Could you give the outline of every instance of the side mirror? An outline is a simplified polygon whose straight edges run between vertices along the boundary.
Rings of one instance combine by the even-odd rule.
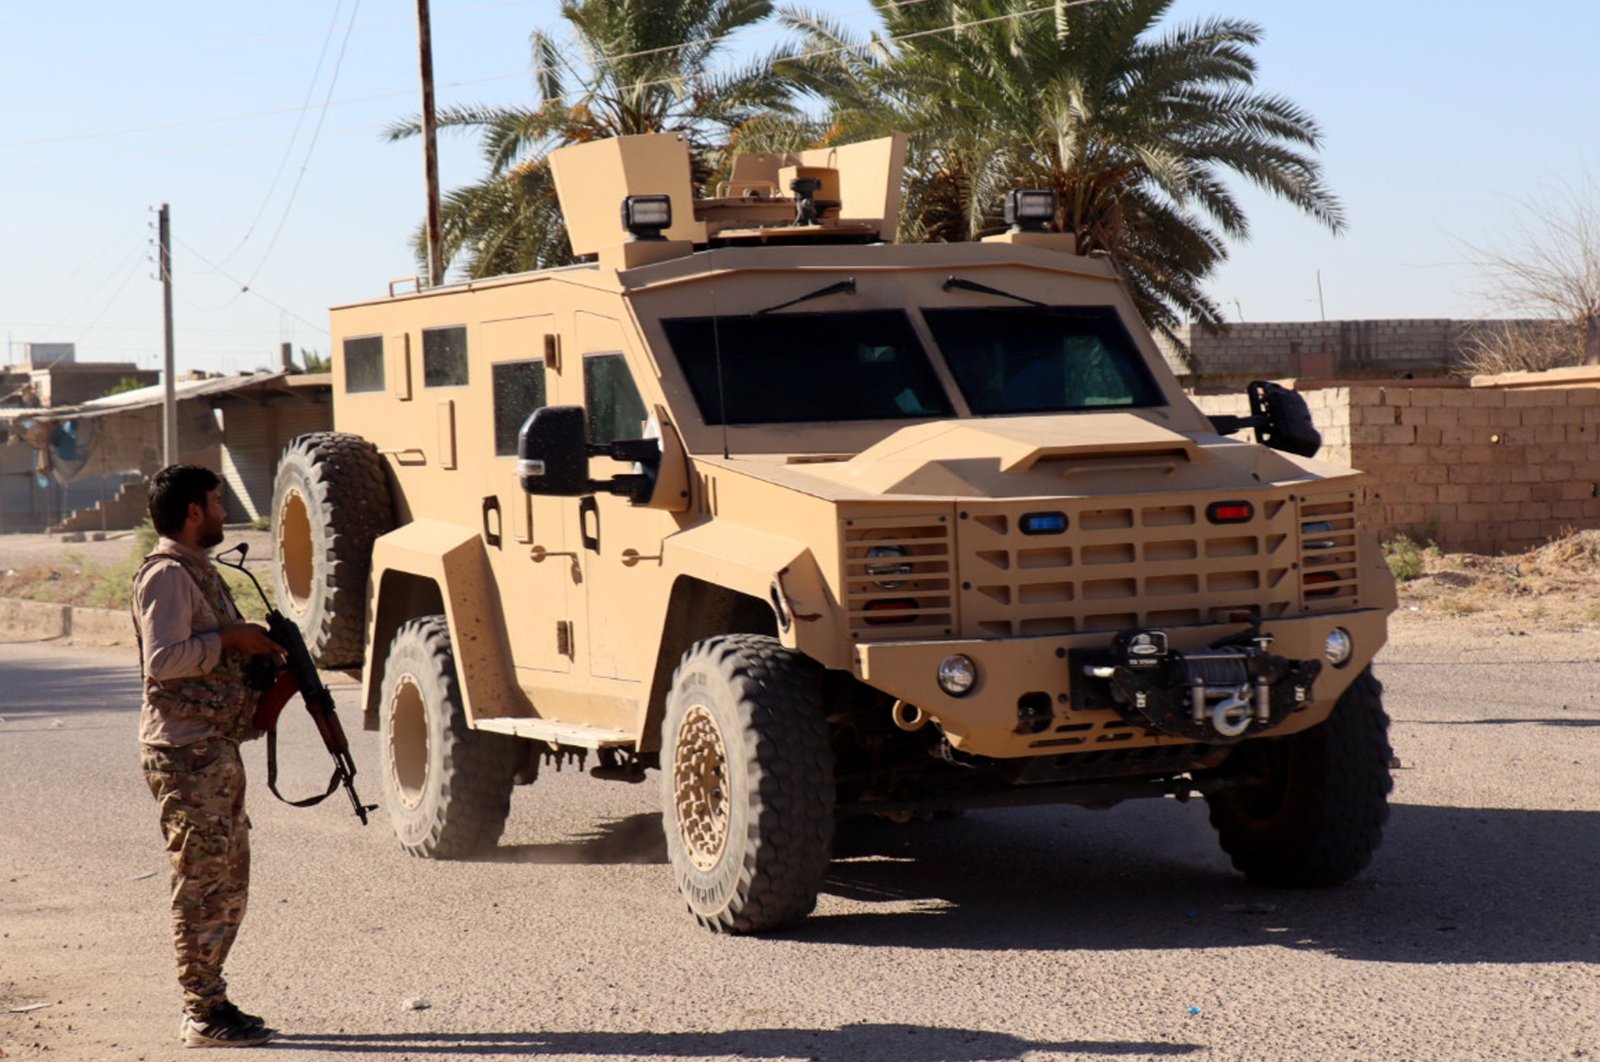
[[[1305,457],[1314,457],[1319,450],[1322,442],[1320,434],[1315,427],[1307,404],[1303,396],[1278,384],[1258,381],[1250,384],[1248,390],[1253,414],[1267,418],[1265,425],[1257,429],[1257,440],[1277,450]]]
[[[1230,435],[1247,427],[1254,428],[1257,442],[1288,453],[1306,457],[1314,457],[1321,447],[1321,436],[1315,427],[1305,400],[1299,393],[1270,382],[1254,381],[1248,385],[1246,392],[1251,406],[1252,416],[1215,415],[1208,418],[1219,434]]]
[[[518,447],[518,471],[523,489],[529,494],[564,496],[577,496],[589,493],[588,458],[585,412],[582,406],[549,406],[536,409],[520,429]]]
[[[534,411],[520,430],[518,446],[518,470],[522,488],[531,495],[578,496],[604,492],[625,496],[637,504],[650,500],[661,457],[660,445],[653,439],[617,441],[606,445],[588,442],[586,412],[582,406],[547,406]],[[618,475],[601,481],[588,478],[588,457],[603,456],[644,466],[645,472]]]

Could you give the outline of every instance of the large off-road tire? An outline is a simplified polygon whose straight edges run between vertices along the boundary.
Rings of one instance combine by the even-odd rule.
[[[394,528],[393,508],[383,462],[374,445],[348,433],[323,432],[299,436],[284,450],[276,475],[272,508],[275,539],[274,585],[279,608],[297,624],[317,665],[327,668],[354,667],[362,662],[367,585],[374,539]]]
[[[668,696],[662,734],[663,822],[673,876],[692,914],[704,926],[716,932],[752,933],[784,927],[810,914],[828,871],[834,824],[834,770],[821,693],[821,668],[767,636],[731,635],[710,638],[693,645],[679,662]]]
[[[521,758],[515,738],[470,729],[465,716],[445,617],[431,616],[408,621],[398,630],[388,650],[380,699],[380,746],[383,752],[386,805],[390,822],[402,847],[413,856],[438,859],[464,858],[494,845],[501,835],[509,810],[514,775]]]
[[[1220,770],[1243,780],[1208,797],[1210,820],[1234,866],[1255,883],[1278,886],[1322,886],[1350,880],[1365,867],[1380,844],[1392,783],[1389,767],[1392,755],[1387,736],[1389,721],[1381,703],[1382,686],[1369,670],[1363,671],[1338,701],[1328,720],[1312,729],[1281,739],[1263,739],[1240,744]]]

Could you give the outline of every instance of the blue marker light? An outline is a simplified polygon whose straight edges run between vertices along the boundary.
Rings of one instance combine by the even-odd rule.
[[[1067,529],[1068,523],[1066,514],[1062,512],[1040,512],[1024,514],[1019,521],[1020,531],[1026,535],[1045,535],[1062,533]]]

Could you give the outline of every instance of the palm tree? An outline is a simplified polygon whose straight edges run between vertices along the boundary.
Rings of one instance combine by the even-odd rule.
[[[1184,318],[1215,328],[1223,322],[1220,308],[1203,290],[1204,279],[1227,257],[1227,241],[1248,238],[1248,221],[1224,177],[1237,175],[1286,200],[1336,233],[1344,227],[1341,206],[1324,185],[1314,152],[1321,137],[1313,117],[1287,99],[1253,90],[1261,28],[1244,20],[1216,18],[1156,33],[1172,0],[1060,0],[1041,13],[1039,0],[873,0],[884,27],[864,41],[825,15],[787,8],[782,18],[806,36],[798,58],[779,65],[801,87],[828,103],[837,141],[901,128],[912,136],[903,239],[966,240],[1000,229],[1002,196],[1013,187],[1045,187],[1058,193],[1058,228],[1075,233],[1079,254],[1106,252],[1120,268],[1147,323],[1173,341]]]
[[[556,147],[616,136],[660,132],[681,132],[689,142],[697,181],[704,182],[720,166],[730,142],[742,135],[756,135],[764,122],[793,113],[789,84],[772,72],[771,60],[755,60],[734,68],[721,65],[731,35],[770,16],[771,0],[563,0],[559,12],[573,36],[569,46],[542,29],[531,34],[532,69],[538,100],[533,108],[472,106],[443,109],[438,116],[439,126],[478,132],[488,172],[480,182],[450,191],[440,204],[446,264],[459,260],[465,275],[474,278],[564,264],[572,260],[546,155]],[[419,134],[420,122],[415,118],[394,123],[384,133],[391,142]],[[419,261],[425,261],[425,236],[420,231],[414,242]]]

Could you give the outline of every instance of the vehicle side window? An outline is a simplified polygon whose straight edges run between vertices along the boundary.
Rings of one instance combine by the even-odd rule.
[[[464,326],[423,330],[423,351],[424,383],[425,387],[463,386],[468,384],[467,332]]]
[[[585,386],[590,438],[595,444],[642,438],[647,411],[623,356],[619,352],[586,356],[584,362]]]
[[[343,344],[343,356],[346,392],[351,393],[382,391],[385,385],[383,354],[383,340],[381,335],[346,339]]]
[[[523,361],[492,365],[493,387],[495,451],[496,456],[516,454],[520,429],[529,416],[547,403],[545,367],[542,361]]]

